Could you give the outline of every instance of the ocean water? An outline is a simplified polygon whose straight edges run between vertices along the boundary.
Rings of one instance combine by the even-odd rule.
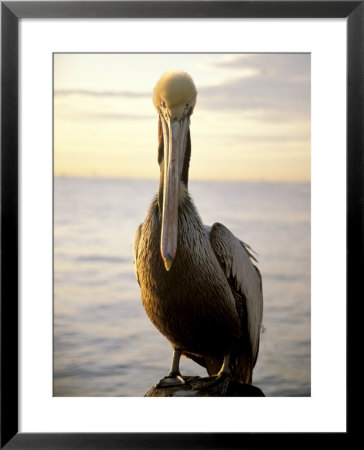
[[[170,344],[150,322],[141,304],[139,287],[133,272],[133,241],[136,228],[142,222],[150,202],[158,188],[158,180],[95,179],[59,177],[54,180],[54,396],[143,396],[149,388],[168,373],[172,354]],[[310,185],[305,183],[205,182],[191,180],[188,188],[205,224],[210,225],[217,221],[222,223],[257,252],[263,280],[264,304],[263,330],[258,359],[253,375],[253,384],[261,388],[266,396],[310,396],[311,389],[310,370],[311,356],[310,301]],[[206,375],[205,370],[192,361],[181,358],[181,372],[186,375]]]

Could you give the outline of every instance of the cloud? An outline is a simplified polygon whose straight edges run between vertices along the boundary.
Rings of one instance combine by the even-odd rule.
[[[209,70],[223,70],[224,76],[224,81],[217,85],[206,85],[198,88],[198,107],[213,111],[236,112],[241,111],[248,118],[273,122],[279,122],[295,120],[309,120],[310,116],[310,54],[228,54],[224,60],[219,59],[214,62],[209,62]],[[113,99],[148,100],[149,107],[151,92],[107,90],[101,91],[90,89],[58,89],[53,92],[57,98],[80,96],[91,99]],[[95,119],[115,120],[126,119],[149,119],[151,115],[142,116],[102,111],[99,106],[98,112],[93,113],[89,110],[88,118]]]
[[[222,67],[230,72],[232,77],[219,85],[203,87],[199,89],[198,101],[202,107],[220,110],[230,109],[258,113],[264,118],[271,120],[286,120],[310,117],[310,54],[253,54],[251,55],[239,55],[223,62],[212,63],[216,67]],[[243,71],[253,73],[252,77],[243,75]]]
[[[64,99],[64,104],[59,104],[57,100],[55,109],[57,117],[68,120],[86,121],[91,120],[148,120],[152,118],[152,114],[146,114],[138,113],[139,109],[135,108],[136,113],[120,112],[120,105],[125,105],[125,102],[141,100],[143,101],[147,98],[150,103],[150,94],[128,91],[101,91],[82,89],[58,89],[54,91],[55,97],[59,100]],[[82,102],[75,96],[82,96],[87,98]],[[106,99],[108,101],[107,106],[102,101]],[[85,100],[88,100],[86,104]]]
[[[150,97],[150,93],[123,91],[97,91],[82,89],[58,89],[54,91],[55,96],[69,96],[78,95],[91,97],[95,97],[100,98],[98,97],[113,98],[117,97],[138,98],[143,98]]]
[[[56,114],[58,118],[60,118],[72,121],[78,120],[76,121],[109,120],[114,120],[118,121],[123,120],[150,120],[154,118],[154,116],[150,115],[119,113],[88,112],[84,112],[71,110],[67,112],[59,112]]]
[[[258,54],[230,54],[231,58],[224,61],[220,60],[214,62],[210,62],[210,65],[227,69],[244,69],[251,68],[263,72],[268,75],[274,76],[286,74],[286,76],[300,78],[304,77],[309,80],[310,74],[310,54],[306,53],[276,53]]]

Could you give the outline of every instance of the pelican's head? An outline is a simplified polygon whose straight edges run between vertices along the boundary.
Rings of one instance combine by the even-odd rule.
[[[169,271],[177,251],[178,202],[181,177],[184,164],[190,120],[196,101],[197,91],[192,79],[187,73],[178,71],[164,73],[154,88],[153,99],[154,105],[159,115],[163,133],[163,195],[162,218],[161,247],[161,254],[167,271]]]
[[[168,118],[172,121],[180,121],[186,116],[190,116],[191,115],[196,102],[197,93],[196,88],[192,79],[187,73],[179,71],[170,71],[163,74],[154,89],[153,98],[153,102],[157,112],[168,120]]]

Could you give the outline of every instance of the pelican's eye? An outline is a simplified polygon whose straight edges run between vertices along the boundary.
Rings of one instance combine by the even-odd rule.
[[[161,101],[161,105],[164,109],[166,106],[166,105],[164,101]]]
[[[187,102],[185,106],[185,113],[187,114],[191,114],[192,112],[193,107],[190,102]]]

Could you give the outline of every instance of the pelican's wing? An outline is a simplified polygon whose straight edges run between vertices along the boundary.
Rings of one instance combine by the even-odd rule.
[[[255,363],[259,349],[259,344],[263,311],[263,300],[261,276],[259,271],[256,266],[252,263],[252,258],[256,261],[249,246],[238,239],[222,224],[215,223],[211,228],[209,235],[211,245],[215,254],[229,281],[233,285],[235,290],[242,294],[246,300],[246,307],[248,330],[251,344],[253,365]]]
[[[133,258],[134,272],[137,280],[139,284],[140,284],[138,276],[137,265],[138,250],[139,242],[141,234],[142,224],[140,224],[137,229],[135,234],[133,252]]]

